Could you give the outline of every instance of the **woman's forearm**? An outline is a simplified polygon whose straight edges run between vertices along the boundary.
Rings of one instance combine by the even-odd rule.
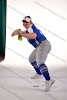
[[[34,33],[28,33],[28,34],[25,32],[21,31],[20,35],[26,38],[31,39],[35,39],[36,38],[36,34]]]

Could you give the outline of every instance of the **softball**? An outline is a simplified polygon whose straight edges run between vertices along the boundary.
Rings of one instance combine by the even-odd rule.
[[[23,39],[20,35],[18,38],[19,41],[22,41]]]

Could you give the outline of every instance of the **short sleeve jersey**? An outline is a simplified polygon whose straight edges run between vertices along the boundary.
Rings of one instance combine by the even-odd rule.
[[[34,39],[27,39],[29,43],[35,47],[36,48],[42,41],[46,40],[46,38],[40,30],[33,24],[26,30],[26,33],[28,33],[32,34],[34,32],[36,34],[36,38]]]

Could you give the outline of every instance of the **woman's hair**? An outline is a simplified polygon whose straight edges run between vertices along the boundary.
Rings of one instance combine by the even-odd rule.
[[[29,16],[24,16],[27,17],[31,19],[31,17]]]

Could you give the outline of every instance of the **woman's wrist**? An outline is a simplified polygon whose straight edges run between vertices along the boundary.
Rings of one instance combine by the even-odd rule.
[[[20,30],[22,29],[18,29],[18,35],[21,36],[22,36],[22,34],[26,33],[23,31]]]

